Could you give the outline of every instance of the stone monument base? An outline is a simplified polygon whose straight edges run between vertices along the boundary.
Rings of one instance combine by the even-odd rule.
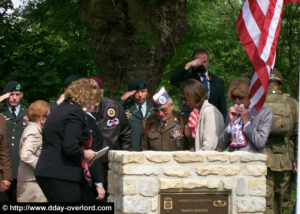
[[[263,214],[266,204],[265,198],[266,194],[266,179],[267,169],[265,163],[267,157],[263,154],[244,152],[219,152],[211,151],[191,152],[187,151],[169,152],[159,152],[149,151],[139,152],[117,151],[109,151],[110,169],[108,173],[108,182],[109,202],[114,202],[115,206],[115,213],[145,213],[149,214],[168,213],[219,213],[228,213],[232,214],[239,213],[259,213]]]

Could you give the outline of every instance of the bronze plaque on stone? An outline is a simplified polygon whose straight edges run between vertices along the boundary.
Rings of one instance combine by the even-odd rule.
[[[160,193],[160,214],[197,214],[201,213],[212,214],[225,214],[229,212],[228,205],[228,194],[222,193],[211,193],[207,194],[203,193]]]

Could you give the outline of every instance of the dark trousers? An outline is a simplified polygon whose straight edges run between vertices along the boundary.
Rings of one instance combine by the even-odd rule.
[[[13,179],[9,188],[6,192],[7,197],[9,202],[17,202],[16,193],[17,195],[17,179]]]
[[[36,180],[46,197],[49,202],[92,202],[91,200],[95,200],[96,196],[91,191],[86,183],[75,182],[57,179],[51,178],[46,177],[36,176]]]

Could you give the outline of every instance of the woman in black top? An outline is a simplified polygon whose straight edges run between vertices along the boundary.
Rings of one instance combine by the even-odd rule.
[[[87,188],[87,183],[84,178],[83,173],[83,164],[84,162],[91,166],[96,153],[85,145],[90,140],[91,134],[88,125],[85,112],[92,112],[96,109],[103,96],[103,92],[94,80],[83,78],[72,83],[67,89],[65,93],[65,99],[49,116],[44,126],[43,133],[43,142],[41,154],[36,166],[35,173],[37,181],[49,202],[81,202],[85,201],[83,191]],[[97,199],[103,198],[105,193],[102,184],[102,180],[100,180],[97,187],[98,194]]]

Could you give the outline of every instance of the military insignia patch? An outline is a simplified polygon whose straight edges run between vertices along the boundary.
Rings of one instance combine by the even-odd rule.
[[[117,126],[119,123],[119,119],[117,118],[112,119],[107,121],[107,126],[110,127]]]
[[[107,111],[107,115],[110,117],[114,117],[115,115],[115,109],[113,108],[109,108]]]
[[[21,89],[21,85],[19,84],[17,84],[16,89],[17,90],[19,91]]]
[[[167,101],[165,97],[164,96],[160,96],[158,100],[161,105],[162,105],[166,104],[166,100]]]
[[[125,112],[127,119],[133,118],[132,117],[132,113],[128,110],[125,111]]]

